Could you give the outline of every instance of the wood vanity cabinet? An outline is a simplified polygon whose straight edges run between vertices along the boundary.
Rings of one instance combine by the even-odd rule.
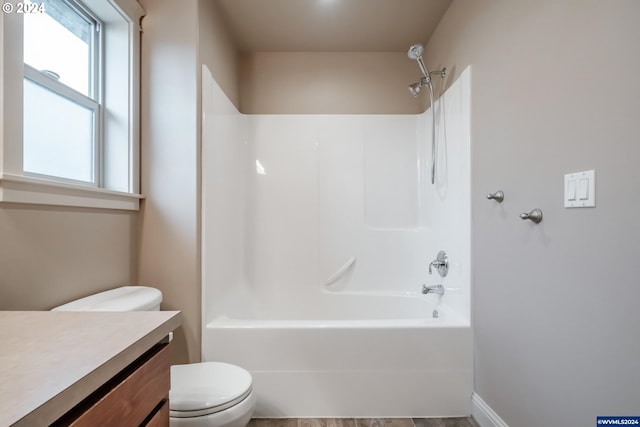
[[[52,425],[56,427],[68,426],[73,427],[126,427],[130,426],[169,427],[169,409],[168,400],[170,385],[170,369],[169,344],[157,344],[147,352],[84,400]]]

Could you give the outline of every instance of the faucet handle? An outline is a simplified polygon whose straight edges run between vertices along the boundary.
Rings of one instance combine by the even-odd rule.
[[[432,261],[429,265],[428,272],[432,275],[432,266],[435,266],[437,270],[441,277],[445,277],[448,273],[449,263],[447,254],[443,251],[439,251],[436,260]]]

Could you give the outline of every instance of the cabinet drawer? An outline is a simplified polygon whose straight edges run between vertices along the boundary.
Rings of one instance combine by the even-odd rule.
[[[132,364],[101,389],[96,392],[97,395],[73,411],[81,414],[71,420],[63,421],[62,425],[77,427],[117,427],[140,426],[143,422],[163,400],[168,401],[168,396],[170,385],[170,361],[168,344],[158,346]]]

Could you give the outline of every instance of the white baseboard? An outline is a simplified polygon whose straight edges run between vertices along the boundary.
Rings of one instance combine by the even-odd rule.
[[[481,399],[479,395],[472,393],[472,416],[479,425],[481,427],[509,427],[493,410],[488,404]]]

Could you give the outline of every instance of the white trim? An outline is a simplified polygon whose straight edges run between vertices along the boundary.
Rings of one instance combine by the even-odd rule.
[[[139,201],[145,197],[141,194],[127,193],[86,186],[81,186],[10,174],[0,174],[0,203],[19,203],[43,205],[49,205],[128,210],[139,210]]]
[[[2,56],[2,66],[0,86],[0,112],[4,118],[0,132],[0,148],[2,152],[0,156],[0,172],[22,173],[23,155],[22,149],[23,129],[23,16],[16,13],[2,13],[0,17],[2,34],[0,52]]]
[[[88,7],[102,23],[102,34],[110,33],[118,42],[110,43],[117,53],[116,66],[119,71],[112,77],[114,96],[105,95],[104,108],[98,108],[98,115],[108,111],[117,113],[122,123],[126,121],[127,125],[118,127],[103,125],[103,130],[95,126],[95,131],[110,135],[110,139],[101,141],[103,158],[99,160],[103,171],[115,169],[112,180],[95,175],[99,188],[88,188],[84,185],[68,185],[64,182],[50,182],[46,179],[27,176],[23,169],[23,81],[25,77],[23,55],[23,17],[19,14],[0,14],[0,202],[25,203],[44,205],[78,206],[111,209],[139,210],[139,201],[144,197],[139,194],[139,166],[140,162],[139,121],[140,18],[145,11],[136,0],[81,0],[82,4]],[[116,141],[109,153],[104,149],[111,140]],[[28,79],[38,85],[37,78],[47,79],[35,72],[35,79]],[[48,88],[59,82],[45,80]],[[56,94],[69,97],[67,93],[52,90]]]
[[[472,395],[472,416],[480,427],[509,427],[487,403],[482,400],[478,394],[474,393]]]
[[[128,16],[132,21],[139,25],[139,21],[146,13],[143,7],[135,0],[107,0],[113,7],[122,11],[124,15]],[[91,3],[95,0],[85,0],[85,4],[87,2]]]
[[[34,83],[52,92],[88,109],[97,111],[99,104],[96,100],[86,95],[81,93],[67,85],[49,76],[42,71],[36,69],[30,65],[25,63],[24,66],[24,76]]]

